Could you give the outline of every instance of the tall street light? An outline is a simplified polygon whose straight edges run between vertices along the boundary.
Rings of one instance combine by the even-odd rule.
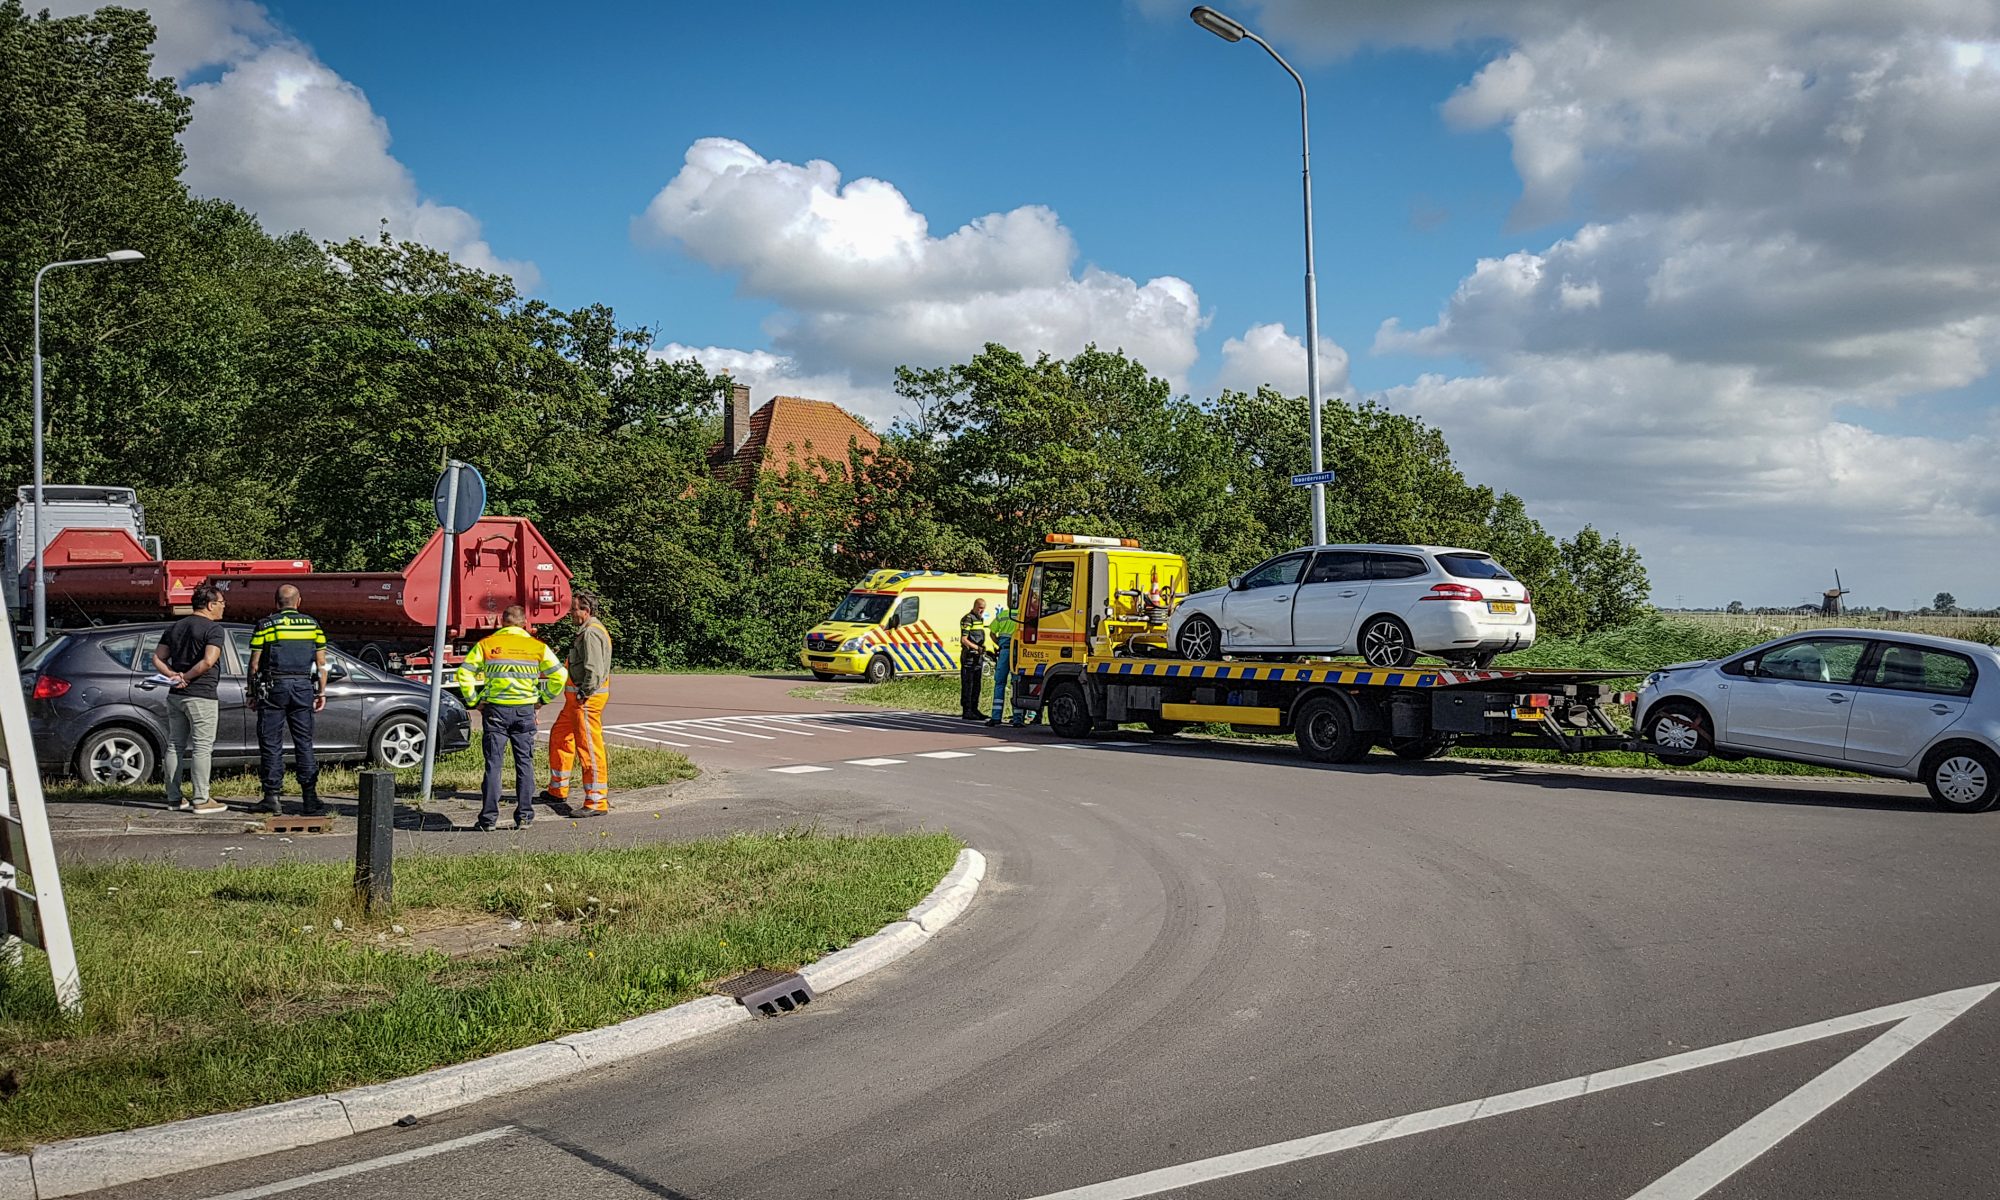
[[[45,595],[44,550],[40,519],[43,511],[44,494],[43,435],[43,374],[40,341],[40,289],[43,276],[58,268],[106,264],[123,264],[141,261],[145,256],[140,252],[130,249],[113,251],[101,257],[55,262],[42,267],[33,278],[33,446],[34,504],[31,531],[34,547],[33,637],[35,646],[46,640],[47,630]]]
[[[1311,472],[1322,473],[1322,407],[1318,361],[1317,332],[1318,318],[1314,265],[1313,212],[1311,188],[1309,132],[1305,85],[1302,78],[1276,50],[1247,27],[1205,4],[1194,8],[1189,15],[1198,26],[1231,43],[1249,39],[1264,49],[1294,80],[1300,93],[1304,205],[1306,326],[1305,339],[1307,357]],[[1325,486],[1319,481],[1311,486],[1312,533],[1314,545],[1326,543]]]

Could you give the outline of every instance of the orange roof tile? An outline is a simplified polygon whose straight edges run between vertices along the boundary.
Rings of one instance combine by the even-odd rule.
[[[781,473],[792,464],[823,456],[844,463],[850,440],[865,450],[878,450],[881,440],[849,412],[832,403],[798,397],[777,396],[751,414],[748,435],[742,447],[732,456],[722,441],[710,446],[707,460],[719,477],[748,492],[754,485],[757,467]]]

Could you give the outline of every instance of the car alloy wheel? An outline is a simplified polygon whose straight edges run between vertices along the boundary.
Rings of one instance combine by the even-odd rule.
[[[1397,620],[1385,617],[1368,622],[1361,633],[1361,647],[1363,656],[1370,665],[1377,667],[1405,667],[1414,663],[1416,656],[1408,630]]]
[[[1197,614],[1186,621],[1178,635],[1177,646],[1182,656],[1189,659],[1205,660],[1216,657],[1219,644],[1218,630],[1213,621],[1205,616]]]
[[[391,718],[378,728],[374,738],[373,759],[378,766],[394,769],[407,769],[420,765],[424,759],[425,736],[425,723],[412,717],[400,716]]]
[[[123,729],[116,729],[93,735],[87,740],[82,755],[82,774],[91,783],[110,785],[131,785],[146,783],[154,773],[154,750],[141,736]]]

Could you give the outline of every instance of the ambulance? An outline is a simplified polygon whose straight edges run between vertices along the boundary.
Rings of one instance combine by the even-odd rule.
[[[985,599],[987,621],[1009,596],[1006,576],[884,569],[867,575],[843,598],[829,617],[806,633],[800,662],[821,681],[840,676],[861,676],[871,683],[882,683],[898,675],[956,674],[959,670],[959,622],[978,599]]]

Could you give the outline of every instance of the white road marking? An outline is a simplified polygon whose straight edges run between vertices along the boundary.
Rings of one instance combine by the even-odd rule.
[[[345,1165],[274,1183],[236,1191],[213,1197],[208,1200],[255,1200],[354,1175],[376,1171],[494,1140],[519,1131],[510,1125],[418,1148]]]
[[[688,743],[638,734],[619,727],[607,727],[603,731],[606,736],[614,736],[682,748],[687,748]]]
[[[924,752],[918,753],[915,757],[931,759],[952,759],[973,757],[972,753],[959,751],[945,750],[943,751]]]
[[[814,773],[830,771],[832,768],[816,765],[792,765],[769,768],[773,773],[794,774]]]
[[[707,741],[728,744],[730,739],[710,735],[686,728],[683,722],[658,722],[629,726],[624,728],[655,730],[693,737]]]
[[[1001,745],[985,747],[986,751],[993,753],[1020,753],[1037,751],[1040,747],[1020,745]]]
[[[1999,988],[1995,983],[1960,989],[1702,1049],[1485,1098],[1366,1123],[1040,1196],[1032,1200],[1132,1200],[1220,1179],[1588,1095],[1895,1022],[1893,1028],[1632,1198],[1636,1200],[1693,1200]]]
[[[732,718],[732,727],[740,728],[747,727],[771,730],[775,732],[798,736],[810,737],[817,736],[814,732],[794,727],[790,724],[773,718],[753,717]]]
[[[849,765],[869,767],[880,767],[890,765],[903,765],[906,760],[893,758],[877,758],[848,760]]]
[[[680,731],[691,732],[686,725],[698,725],[705,729],[714,729],[736,735],[762,740],[777,740],[774,736],[749,730],[734,722],[727,722],[718,718],[687,722],[679,726]]]

